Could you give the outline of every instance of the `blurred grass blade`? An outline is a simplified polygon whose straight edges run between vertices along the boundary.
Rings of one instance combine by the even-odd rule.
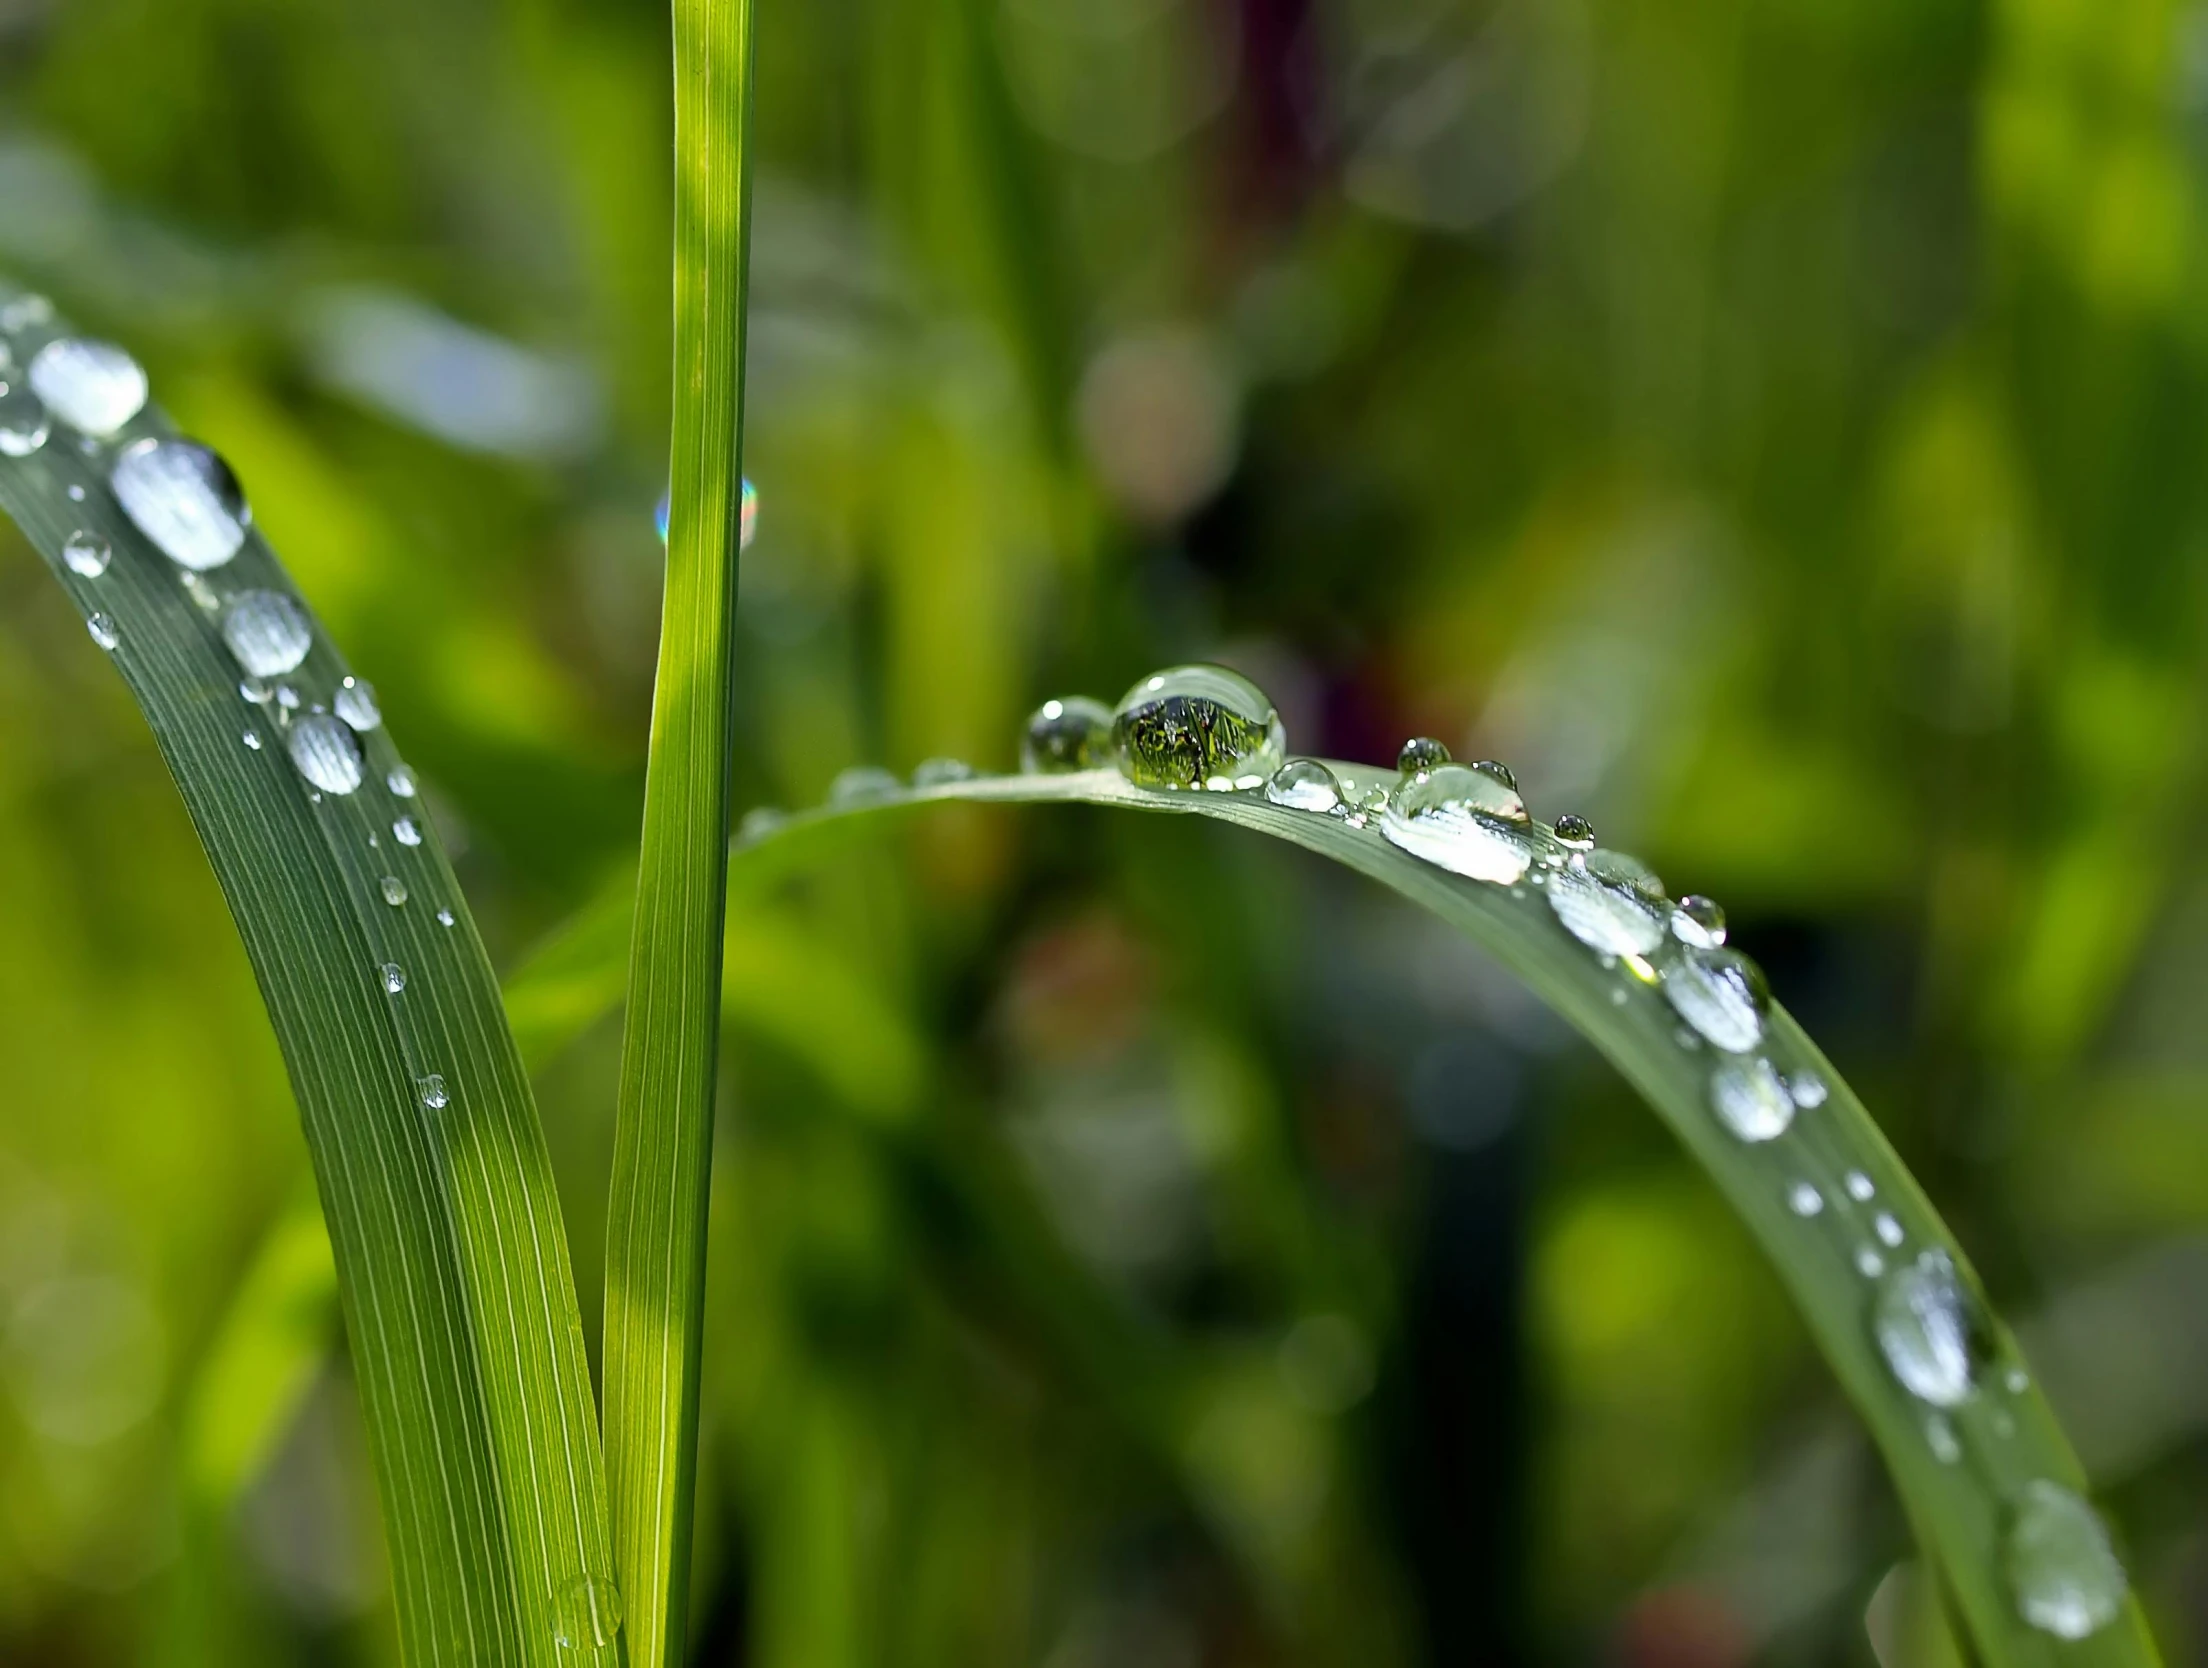
[[[231,559],[199,572],[172,563],[122,512],[108,481],[118,449],[169,430],[149,408],[107,444],[82,443],[61,424],[28,456],[0,456],[0,505],[24,529],[93,628],[145,713],[184,798],[243,937],[299,1102],[334,1255],[385,1519],[401,1638],[410,1662],[524,1664],[575,1660],[555,1640],[613,1587],[600,1458],[572,1275],[541,1130],[489,967],[448,864],[387,733],[375,726],[357,735],[328,716],[349,671],[255,532]],[[310,636],[303,658],[264,685],[244,686],[221,627],[253,591],[285,600],[259,605]],[[314,734],[350,772],[311,789],[291,750]],[[20,361],[64,328],[39,306],[9,346]],[[64,551],[79,534],[113,551],[105,565]],[[220,1474],[245,1460],[212,1437],[205,1458]],[[311,1285],[311,1257],[291,1269]]]
[[[752,18],[750,0],[675,0],[676,134],[675,367],[669,546],[643,828],[606,1251],[605,1362],[606,1448],[616,1553],[631,1612],[631,1657],[642,1668],[678,1663],[683,1658],[688,1579],[728,826],[731,665],[740,515],[745,279],[751,195],[747,151]]]
[[[1974,1391],[1955,1405],[1933,1408],[1899,1384],[1875,1337],[1871,1310],[1884,1286],[1864,1272],[1899,1273],[1925,1254],[1945,1252],[1975,1303],[1976,1283],[1961,1250],[1858,1100],[1782,1008],[1771,1007],[1762,1048],[1792,1076],[1813,1072],[1826,1088],[1824,1101],[1793,1116],[1782,1139],[1747,1141],[1732,1134],[1712,1108],[1712,1050],[1682,1046],[1680,1017],[1654,984],[1603,962],[1562,927],[1540,889],[1469,881],[1407,854],[1372,828],[1271,804],[1259,793],[1170,793],[1138,788],[1114,771],[975,779],[797,815],[733,854],[730,895],[740,900],[877,832],[894,814],[940,803],[1090,803],[1156,812],[1203,815],[1298,844],[1377,879],[1475,939],[1610,1058],[1677,1134],[1764,1246],[1826,1358],[1879,1444],[1922,1544],[1946,1573],[1981,1659],[1990,1663],[2142,1665],[2158,1660],[2136,1600],[2127,1596],[2114,1618],[2073,1642],[2026,1624],[2021,1612],[2009,1538],[2019,1512],[2047,1482],[2082,1495],[2086,1483],[2073,1451],[2003,1328],[1985,1316],[1987,1364]],[[609,935],[619,900],[608,896],[584,914],[560,967],[568,989],[576,989],[582,943]],[[1352,795],[1397,782],[1393,770],[1331,762]],[[1794,1191],[1806,1183],[1818,1192],[1815,1213],[1803,1215]],[[566,1022],[588,1022],[571,1007]]]

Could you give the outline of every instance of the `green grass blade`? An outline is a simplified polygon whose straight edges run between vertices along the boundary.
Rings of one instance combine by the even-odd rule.
[[[257,532],[228,563],[196,575],[171,562],[125,517],[108,484],[118,447],[168,429],[150,408],[112,442],[82,445],[64,426],[29,456],[0,458],[0,506],[23,528],[84,615],[112,621],[112,659],[145,713],[189,809],[244,940],[298,1099],[329,1230],[389,1539],[401,1640],[411,1663],[547,1664],[566,1659],[555,1636],[612,1585],[612,1562],[588,1369],[547,1152],[487,959],[421,803],[389,785],[402,760],[381,728],[359,737],[364,774],[354,792],[311,791],[287,747],[313,707],[330,705],[349,669],[319,628],[303,661],[280,679],[304,704],[247,700],[219,622],[246,591],[275,592],[309,614]],[[65,540],[82,530],[112,546],[112,565],[89,576],[64,559]],[[19,361],[63,327],[41,318],[10,344]],[[388,989],[386,966],[403,970],[403,990]]]
[[[695,1450],[729,806],[729,706],[740,510],[745,281],[750,205],[747,137],[752,25],[750,0],[675,0],[676,118],[675,384],[669,549],[646,794],[606,1253],[605,1374],[607,1458],[617,1556],[632,1615],[631,1657],[644,1668],[680,1662],[684,1649]]]
[[[1377,829],[1273,805],[1257,794],[1171,793],[1138,788],[1113,771],[1076,774],[982,778],[794,816],[732,856],[730,893],[739,900],[877,833],[897,815],[940,803],[1086,803],[1213,818],[1297,844],[1373,877],[1455,926],[1497,958],[1613,1061],[1686,1145],[1764,1246],[1828,1362],[1878,1442],[1922,1544],[1943,1568],[1982,1659],[2001,1665],[2148,1665],[2158,1660],[2136,1600],[2082,1641],[2061,1641],[2022,1622],[2008,1564],[2007,1531],[2031,1484],[2044,1480],[2084,1493],[2081,1468],[2034,1380],[2006,1376],[2020,1365],[2013,1341],[1988,1317],[1995,1359],[1977,1395],[1937,1413],[1899,1386],[1874,1339],[1871,1310],[1878,1288],[1857,1266],[1866,1251],[1894,1264],[1935,1248],[1945,1250],[1975,1289],[1965,1256],[1859,1101],[1793,1020],[1774,1004],[1767,1023],[1766,1052],[1789,1067],[1812,1068],[1829,1089],[1824,1104],[1798,1114],[1782,1139],[1752,1144],[1732,1136],[1711,1109],[1711,1049],[1682,1047],[1679,1018],[1656,988],[1602,961],[1563,929],[1539,890],[1486,885],[1437,869],[1388,843]],[[582,946],[592,936],[617,936],[618,899],[609,896],[588,912],[557,962],[573,990]],[[1337,762],[1333,768],[1354,789],[1395,783],[1395,772]],[[1814,1218],[1795,1214],[1789,1194],[1802,1181],[1817,1187],[1824,1206]],[[1871,1183],[1871,1200],[1853,1198],[1846,1180],[1855,1171]],[[1880,1235],[1879,1213],[1891,1216],[1898,1249]],[[580,1026],[592,1016],[569,1009],[564,1021]],[[1951,1436],[1959,1456],[1940,1458]]]

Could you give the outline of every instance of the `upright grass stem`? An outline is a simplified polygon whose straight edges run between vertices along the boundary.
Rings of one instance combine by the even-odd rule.
[[[750,209],[749,124],[752,39],[751,0],[675,0],[676,127],[675,363],[670,528],[608,1227],[604,1378],[606,1449],[615,1553],[627,1609],[629,1661],[653,1668],[682,1661],[695,1471],[707,1211],[719,1012],[729,804],[732,643],[739,545],[745,301]]]

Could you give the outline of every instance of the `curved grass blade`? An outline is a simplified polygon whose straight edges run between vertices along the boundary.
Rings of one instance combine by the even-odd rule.
[[[526,1664],[575,1660],[557,1641],[613,1593],[600,1457],[579,1317],[546,1149],[489,965],[448,864],[392,741],[262,539],[248,529],[234,554],[197,569],[172,560],[124,512],[110,482],[121,454],[171,432],[149,407],[104,439],[81,435],[33,408],[18,385],[0,426],[0,504],[37,546],[144,710],[200,835],[249,953],[298,1100],[332,1244],[388,1535],[401,1640],[411,1663]],[[66,332],[44,304],[20,297],[0,311],[18,365]],[[169,533],[206,560],[210,522]],[[224,628],[266,676],[244,679]]]
[[[631,1653],[641,1668],[679,1664],[684,1654],[698,1402],[729,808],[732,657],[740,531],[745,295],[751,193],[747,138],[752,63],[751,0],[674,0],[676,140],[675,382],[668,560],[651,736],[606,1249],[605,1352],[606,1447],[615,1551],[632,1612]]]
[[[1112,770],[981,779],[901,791],[858,804],[795,814],[732,854],[731,896],[750,895],[875,833],[896,816],[943,803],[1090,803],[1160,813],[1202,815],[1291,842],[1371,876],[1465,932],[1569,1021],[1622,1071],[1695,1156],[1765,1248],[1831,1367],[1878,1441],[1921,1543],[1941,1567],[1983,1660],[2004,1665],[2150,1664],[2158,1660],[2136,1600],[2125,1595],[2115,1615],[2074,1641],[2026,1623],[2018,1589],[2016,1525],[2045,1483],[2082,1495],[2086,1483],[2073,1452],[2006,1332],[1983,1308],[1966,1258],[1859,1101],[1789,1015],[1772,1006],[1758,1051],[1804,1091],[1775,1137],[1746,1141],[1730,1129],[1713,1104],[1713,1076],[1732,1056],[1690,1038],[1656,973],[1681,951],[1670,939],[1640,965],[1604,959],[1564,928],[1533,875],[1514,887],[1463,878],[1398,849],[1374,826],[1272,804],[1258,793],[1175,793],[1140,788]],[[1984,1356],[1969,1395],[1935,1406],[1903,1387],[1878,1342],[1874,1311],[1925,1258],[1945,1256],[1979,1318]],[[1396,772],[1329,760],[1352,799],[1373,787],[1395,788]],[[592,920],[618,907],[610,897],[593,908]]]

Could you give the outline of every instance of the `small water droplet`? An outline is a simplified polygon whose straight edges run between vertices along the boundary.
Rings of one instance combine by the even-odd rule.
[[[2082,1640],[2117,1618],[2128,1590],[2128,1580],[2097,1512],[2075,1492],[2052,1481],[2036,1480],[2027,1486],[2006,1535],[2004,1558],[2021,1617],[2033,1628],[2065,1640]]]
[[[261,750],[262,744],[258,734],[254,731],[249,729],[243,732],[243,743],[249,749],[255,751]]]
[[[403,882],[397,876],[387,875],[380,880],[380,891],[387,904],[395,907],[403,905],[408,900],[408,892]]]
[[[44,295],[33,292],[23,292],[10,297],[5,303],[0,303],[0,332],[12,335],[51,322],[54,316],[53,304]]]
[[[1430,737],[1414,737],[1405,741],[1399,752],[1397,766],[1399,773],[1407,777],[1423,771],[1433,770],[1452,761],[1450,750],[1441,742]]]
[[[111,473],[111,487],[128,517],[170,559],[187,568],[206,571],[230,562],[242,544],[252,517],[239,482],[221,457],[205,446],[182,439],[148,437],[125,448]]]
[[[1722,906],[1706,896],[1694,894],[1681,900],[1670,921],[1671,932],[1680,942],[1698,948],[1714,948],[1724,945],[1727,939],[1726,917]]]
[[[1710,1100],[1722,1123],[1745,1142],[1758,1143],[1774,1139],[1788,1128],[1796,1111],[1775,1068],[1760,1057],[1727,1059],[1714,1068],[1710,1082]]]
[[[384,963],[381,969],[381,978],[383,987],[387,993],[395,995],[404,991],[406,984],[406,976],[402,968],[396,963]]]
[[[241,698],[254,705],[264,705],[270,698],[270,690],[267,684],[260,679],[249,676],[241,681],[238,687]]]
[[[94,613],[87,619],[87,629],[94,643],[104,651],[112,652],[118,647],[120,639],[119,629],[113,617],[103,611]]]
[[[1820,1215],[1824,1208],[1824,1198],[1820,1191],[1812,1184],[1805,1181],[1794,1184],[1788,1195],[1789,1206],[1797,1216],[1808,1218]]]
[[[739,822],[737,837],[740,842],[748,844],[763,839],[777,831],[788,821],[787,813],[776,807],[760,806],[748,810]]]
[[[894,797],[901,791],[902,785],[892,773],[878,766],[856,765],[843,770],[832,781],[828,796],[829,804],[840,807],[849,807],[879,802]]]
[[[45,405],[26,384],[0,382],[0,455],[15,458],[26,457],[38,451],[50,436],[51,424]]]
[[[357,732],[365,733],[377,729],[383,721],[373,686],[361,679],[347,675],[342,681],[334,697],[333,705],[337,716]]]
[[[265,590],[243,591],[231,600],[222,617],[221,633],[232,653],[249,674],[265,677],[287,673],[299,667],[313,647],[312,629],[303,610],[285,594]]]
[[[412,817],[402,816],[394,821],[392,825],[393,836],[402,846],[415,847],[420,846],[423,837],[419,826]]]
[[[449,928],[455,925],[456,918],[452,910],[448,908],[440,908],[436,913],[436,919],[442,925]]]
[[[1558,818],[1554,826],[1555,839],[1569,850],[1582,853],[1594,850],[1595,832],[1590,821],[1584,817],[1568,813]]]
[[[1626,1006],[1629,1000],[1627,987],[1620,985],[1613,987],[1610,993],[1610,998],[1612,1005],[1620,1007]]]
[[[1247,678],[1217,665],[1195,664],[1171,668],[1140,680],[1123,698],[1113,718],[1113,739],[1120,771],[1136,785],[1173,790],[1243,791],[1261,788],[1285,760],[1286,735],[1271,701]]]
[[[585,1576],[569,1583],[560,1591],[555,1604],[555,1642],[562,1650],[597,1651],[611,1647],[622,1624],[622,1603],[613,1581]]]
[[[286,712],[296,711],[301,706],[301,698],[296,689],[287,684],[277,686],[275,696],[278,706]]]
[[[391,793],[400,798],[413,798],[418,790],[416,780],[410,769],[403,764],[394,767],[387,775],[386,784]]]
[[[1945,1251],[1934,1247],[1898,1269],[1882,1288],[1875,1307],[1874,1330],[1884,1357],[1901,1386],[1919,1399],[1940,1407],[1955,1407],[1973,1393],[1979,1375],[1992,1353],[1990,1335],[1983,1311]]]
[[[112,561],[112,549],[107,541],[88,531],[80,530],[71,533],[63,544],[62,553],[65,564],[71,571],[84,578],[98,578],[106,573]]]
[[[1401,786],[1387,805],[1382,830],[1389,842],[1428,862],[1475,880],[1513,885],[1526,874],[1534,855],[1523,805],[1514,784],[1488,765],[1448,765],[1419,774]]]
[[[107,342],[64,337],[47,343],[34,357],[29,368],[29,384],[57,417],[86,436],[112,436],[143,409],[149,392],[145,373],[128,351]]]
[[[1791,1074],[1788,1079],[1789,1091],[1796,1105],[1806,1110],[1820,1107],[1828,1097],[1828,1089],[1821,1077],[1812,1069],[1804,1067]]]
[[[2013,1394],[2021,1395],[2029,1388],[2030,1380],[2026,1371],[2021,1368],[2010,1368],[2006,1374],[2004,1381],[2006,1388]]]
[[[1329,767],[1319,760],[1308,758],[1294,758],[1282,765],[1266,783],[1264,794],[1270,803],[1313,814],[1332,814],[1342,810],[1343,796],[1340,781]]]
[[[1392,799],[1386,785],[1375,783],[1353,792],[1347,792],[1345,800],[1346,810],[1345,819],[1349,826],[1363,829],[1372,817],[1382,815]]]
[[[1943,1414],[1935,1413],[1927,1417],[1925,1428],[1927,1444],[1935,1459],[1944,1464],[1954,1464],[1960,1459],[1962,1451],[1960,1442],[1949,1420]]]
[[[1769,1000],[1761,970],[1747,957],[1729,949],[1686,947],[1661,968],[1662,990],[1678,1014],[1706,1040],[1727,1052],[1746,1053],[1760,1042]]]
[[[201,612],[211,615],[218,613],[221,606],[221,599],[211,585],[198,573],[188,570],[180,570],[180,583],[190,599]]]
[[[911,779],[915,788],[927,788],[955,784],[973,779],[977,773],[971,765],[961,759],[946,757],[936,757],[924,760],[914,768]]]
[[[1875,1186],[1865,1173],[1859,1170],[1851,1170],[1846,1174],[1845,1181],[1846,1190],[1852,1198],[1859,1202],[1868,1202],[1875,1194]]]
[[[420,1080],[419,1088],[422,1104],[432,1110],[440,1110],[447,1106],[449,1097],[446,1081],[440,1074],[429,1074]]]
[[[1856,1267],[1864,1277],[1875,1279],[1884,1272],[1885,1264],[1883,1257],[1873,1248],[1863,1247],[1857,1251],[1855,1258]]]
[[[1112,713],[1103,703],[1087,696],[1072,696],[1045,701],[1027,720],[1020,749],[1020,766],[1024,773],[1067,773],[1108,766],[1113,759]]]
[[[1653,873],[1626,854],[1599,850],[1588,853],[1583,860],[1555,872],[1548,882],[1547,899],[1558,919],[1575,938],[1601,954],[1613,956],[1645,956],[1663,942],[1664,922],[1661,883]]]
[[[302,776],[314,787],[339,795],[349,795],[358,789],[364,779],[360,748],[351,731],[333,718],[309,715],[292,726],[286,739],[290,756]]]
[[[66,495],[72,502],[81,503],[85,502],[87,498],[86,488],[80,483],[71,482],[65,489]]]
[[[1874,1218],[1874,1230],[1881,1241],[1890,1248],[1898,1248],[1905,1238],[1904,1231],[1896,1218],[1889,1213],[1881,1212]]]

